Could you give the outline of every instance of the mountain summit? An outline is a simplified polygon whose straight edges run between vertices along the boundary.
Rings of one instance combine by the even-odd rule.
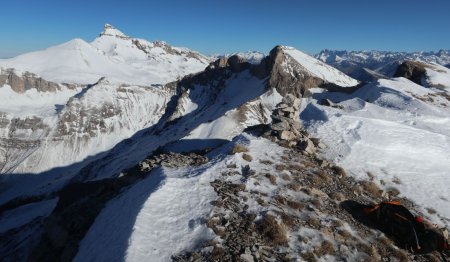
[[[25,54],[9,59],[0,59],[0,67],[13,68],[20,72],[31,72],[47,80],[59,83],[84,84],[92,84],[97,82],[100,78],[105,77],[117,82],[142,85],[163,84],[177,80],[185,75],[202,71],[211,62],[209,58],[199,53],[186,48],[178,48],[161,41],[152,42],[142,39],[129,37],[111,25],[106,24],[102,33],[93,41],[89,43],[81,39],[75,39],[62,44],[38,51]]]
[[[105,23],[103,32],[99,34],[100,38],[102,36],[111,36],[120,38],[124,39],[128,39],[130,38],[119,30],[114,27],[110,24],[106,24]]]

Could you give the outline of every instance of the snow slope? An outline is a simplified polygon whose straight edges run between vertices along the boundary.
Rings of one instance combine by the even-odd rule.
[[[81,39],[74,39],[68,42],[42,50],[25,54],[9,59],[0,59],[0,67],[32,72],[48,80],[61,83],[91,84],[96,82],[102,77],[106,77],[110,80],[130,84],[146,85],[155,84],[162,84],[173,81],[187,74],[199,72],[205,68],[210,62],[207,57],[185,48],[172,47],[164,42],[149,42],[145,40],[130,38],[107,23],[103,32],[92,43],[88,43]]]
[[[32,88],[23,94],[14,93],[8,85],[0,89],[0,95],[8,99],[0,107],[5,124],[0,127],[0,134],[3,139],[9,139],[19,146],[12,146],[8,143],[0,143],[0,173],[39,173],[56,167],[68,165],[84,160],[85,158],[110,149],[119,142],[131,136],[138,131],[157,123],[164,112],[166,104],[172,95],[170,91],[152,87],[130,86],[111,83],[105,79],[95,85],[83,89],[69,90],[64,89],[54,92],[39,92]],[[41,124],[32,126],[16,126],[17,121],[26,121],[28,118]],[[30,147],[21,146],[22,143]]]
[[[311,74],[328,82],[344,87],[348,87],[357,85],[358,81],[348,76],[336,69],[326,64],[321,61],[310,56],[294,48],[290,47],[283,47],[283,52],[290,56],[295,60],[305,69]]]
[[[446,91],[450,91],[450,69],[444,66],[436,64],[430,64],[426,67],[425,67],[427,78],[427,85],[432,87],[443,88],[448,90]]]
[[[74,89],[69,89],[65,87],[60,87],[63,89],[56,92],[40,92],[35,88],[28,90],[21,94],[16,92],[8,85],[4,85],[2,88],[0,85],[0,97],[2,101],[0,104],[0,111],[9,115],[22,118],[34,116],[45,118],[54,116],[57,112],[56,107],[58,105],[63,105],[67,103],[69,99],[81,91],[81,87]]]
[[[450,218],[450,192],[447,187],[450,182],[448,174],[450,167],[450,104],[448,100],[440,96],[442,91],[435,89],[427,89],[403,78],[399,78],[391,80],[380,80],[374,84],[364,86],[352,94],[326,93],[315,93],[303,110],[301,117],[304,123],[312,134],[320,138],[328,145],[327,149],[323,152],[326,157],[341,165],[353,175],[360,179],[368,179],[368,171],[376,176],[376,182],[386,188],[393,187],[398,188],[403,195],[411,199],[423,208],[432,208],[436,210],[447,220],[447,225]],[[343,109],[321,106],[316,102],[326,98],[338,103]],[[436,217],[435,222],[440,222]]]
[[[171,256],[186,251],[194,250],[203,241],[217,237],[205,224],[205,219],[209,217],[213,208],[212,201],[216,199],[216,194],[210,184],[215,179],[220,176],[222,171],[232,162],[239,166],[250,165],[253,170],[261,170],[265,166],[257,161],[250,163],[242,159],[242,154],[229,155],[229,152],[235,143],[245,144],[256,158],[268,157],[266,152],[271,152],[271,157],[276,158],[282,154],[283,149],[277,145],[265,139],[244,134],[216,149],[208,154],[210,162],[202,166],[179,169],[162,168],[152,171],[148,177],[121,195],[110,202],[98,217],[81,243],[79,251],[74,261],[106,261],[123,260],[131,262],[136,261],[171,261]],[[136,215],[135,219],[129,217]],[[104,252],[96,252],[100,249]]]
[[[54,46],[44,50],[21,55],[17,57],[5,60],[0,60],[0,66],[7,68],[14,68],[18,70],[32,72],[48,80],[62,83],[62,82],[82,84],[91,84],[96,82],[102,77],[107,77],[129,83],[143,84],[148,83],[157,83],[161,81],[158,75],[154,73],[136,69],[125,64],[116,64],[88,43],[81,39],[75,39],[60,45]]]

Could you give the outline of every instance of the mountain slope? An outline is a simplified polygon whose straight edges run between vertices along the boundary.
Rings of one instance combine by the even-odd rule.
[[[363,205],[400,196],[404,204],[444,227],[448,212],[445,208],[447,193],[442,185],[447,181],[443,174],[447,170],[448,102],[443,90],[419,86],[406,79],[382,80],[374,84],[361,86],[357,80],[293,48],[277,46],[257,64],[251,64],[238,56],[224,57],[212,63],[203,71],[164,85],[144,86],[120,83],[106,78],[85,87],[74,87],[76,94],[64,96],[65,103],[55,111],[49,109],[36,120],[23,122],[23,138],[30,132],[47,132],[32,152],[17,161],[16,170],[27,174],[9,173],[1,176],[0,207],[0,240],[0,252],[6,259],[41,261],[51,257],[58,260],[188,261],[194,257],[205,260],[308,260],[381,259],[387,257],[403,260],[426,261],[429,257],[410,255],[396,247],[381,234],[359,222],[343,204],[348,202]],[[113,62],[139,65],[141,52],[132,53],[134,41],[108,24],[104,32],[95,42],[101,53]],[[139,41],[140,50],[158,50],[165,58],[170,49],[163,44],[158,47]],[[437,214],[426,210],[425,192],[444,211]],[[436,189],[433,195],[428,192],[425,182],[432,180]],[[53,92],[73,90],[63,85],[54,83],[57,87]],[[350,171],[349,176],[332,162],[342,164]],[[362,179],[368,171],[375,175],[370,182]],[[423,193],[412,195],[415,181]],[[34,122],[52,123],[40,130]],[[316,138],[310,137],[300,124],[300,120]],[[401,192],[391,189],[399,179]],[[421,166],[417,163],[421,156],[428,162]],[[416,206],[405,197],[409,197],[421,205]],[[388,144],[382,144],[376,139],[387,139]],[[11,134],[10,126],[1,132]],[[14,90],[6,81],[4,88]],[[419,172],[431,175],[420,177]],[[18,217],[27,207],[29,211]],[[416,144],[422,147],[414,151]]]
[[[449,111],[450,101],[446,92],[437,89],[420,86],[404,78],[397,78],[392,80],[381,80],[363,87],[352,94],[334,94],[319,91],[312,96],[311,103],[307,105],[302,113],[301,118],[312,134],[320,138],[329,146],[324,155],[329,159],[342,166],[358,179],[367,179],[369,173],[384,189],[395,188],[404,196],[409,198],[422,207],[423,212],[430,210],[428,215],[434,218],[433,222],[448,224],[450,213],[448,206],[449,193],[447,187],[449,180],[447,172],[450,168],[449,163],[450,155],[447,149],[450,145],[450,124]],[[323,99],[332,100],[332,106],[324,106]],[[429,207],[439,211],[439,216],[435,214]]]
[[[123,83],[144,85],[157,84],[164,84],[175,80],[187,74],[198,72],[204,69],[209,63],[208,58],[195,52],[185,49],[172,47],[165,43],[156,41],[152,43],[145,40],[130,38],[118,30],[107,24],[103,32],[90,44],[80,39],[75,39],[63,44],[43,50],[21,55],[14,58],[0,60],[0,67],[8,68],[35,73],[48,80],[60,83],[92,84],[104,77]]]

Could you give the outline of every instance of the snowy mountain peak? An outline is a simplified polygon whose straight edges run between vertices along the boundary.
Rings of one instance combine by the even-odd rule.
[[[100,36],[111,36],[120,38],[125,39],[129,39],[129,37],[119,30],[114,27],[110,24],[108,24],[108,23],[104,25],[104,29],[102,33],[100,33]]]
[[[358,85],[358,81],[346,75],[340,71],[335,68],[330,66],[319,60],[292,47],[285,46],[281,46],[277,49],[281,49],[283,53],[291,58],[300,66],[299,70],[307,72],[313,76],[323,80],[329,83],[335,84],[342,87],[349,87]],[[290,70],[289,68],[286,70]]]

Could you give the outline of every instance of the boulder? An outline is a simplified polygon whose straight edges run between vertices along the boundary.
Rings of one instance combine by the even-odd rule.
[[[272,130],[281,131],[289,129],[290,127],[289,123],[288,123],[284,121],[282,122],[275,123],[271,125]]]
[[[398,67],[394,75],[394,77],[403,77],[408,79],[420,85],[424,84],[423,83],[423,80],[426,76],[426,72],[425,67],[426,69],[427,65],[421,62],[415,61],[405,61]]]
[[[302,138],[297,144],[298,148],[303,151],[309,154],[313,154],[315,150],[315,148],[314,144],[310,139],[306,138]]]
[[[296,111],[294,107],[288,107],[280,109],[281,111],[286,112],[292,113]]]
[[[284,130],[280,132],[279,133],[279,139],[289,141],[293,140],[297,137],[296,136],[292,131]]]

